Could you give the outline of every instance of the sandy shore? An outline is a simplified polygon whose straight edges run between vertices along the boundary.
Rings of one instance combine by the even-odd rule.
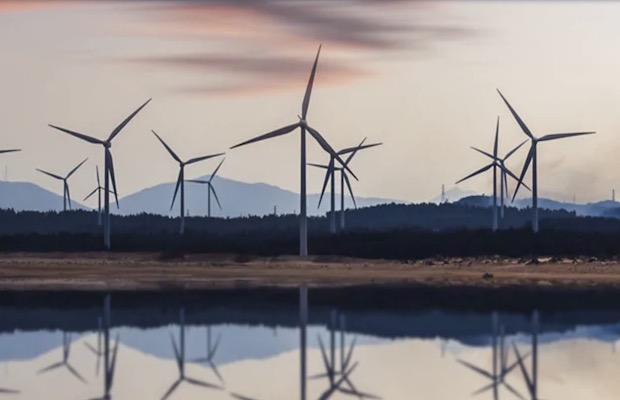
[[[601,261],[593,259],[540,259],[536,262],[504,258],[425,260],[411,262],[376,260],[365,260],[320,256],[300,259],[295,257],[259,258],[221,255],[191,255],[165,260],[159,254],[123,253],[47,253],[43,254],[21,253],[4,253],[0,259],[0,290],[140,290],[195,289],[246,287],[288,287],[303,284],[318,287],[332,287],[362,285],[423,285],[435,287],[527,287],[575,289],[620,289],[620,261]]]

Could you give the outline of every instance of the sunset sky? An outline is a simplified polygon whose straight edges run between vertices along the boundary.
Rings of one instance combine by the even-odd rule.
[[[87,156],[91,159],[71,181],[73,197],[79,200],[94,188],[95,163],[102,164],[102,149],[47,128],[48,122],[104,139],[116,125],[149,97],[154,99],[114,141],[113,150],[120,196],[175,178],[179,169],[149,130],[155,129],[183,159],[227,150],[221,176],[248,182],[264,182],[299,191],[299,135],[293,135],[230,151],[229,146],[297,120],[310,68],[319,43],[323,45],[308,119],[336,149],[357,144],[363,137],[386,144],[359,156],[351,166],[360,179],[354,186],[357,195],[425,201],[439,195],[442,182],[450,189],[455,181],[487,163],[485,158],[469,149],[470,144],[491,151],[496,117],[500,116],[500,153],[526,139],[495,91],[499,87],[535,134],[595,130],[598,135],[540,144],[539,153],[540,194],[583,202],[609,198],[613,187],[620,189],[620,79],[620,2],[552,1],[493,1],[279,0],[87,1],[0,1],[0,148],[24,148],[22,153],[0,156],[0,178],[8,164],[8,180],[32,181],[60,194],[62,185],[35,171],[35,167],[63,174]],[[490,175],[458,185],[464,189],[490,193]],[[209,161],[187,168],[187,179],[210,173],[217,163]],[[309,169],[308,191],[320,192],[322,172]],[[324,162],[327,156],[311,140],[308,161]],[[509,166],[518,174],[527,151],[517,153]]]

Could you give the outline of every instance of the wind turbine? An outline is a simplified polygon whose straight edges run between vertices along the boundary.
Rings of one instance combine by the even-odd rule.
[[[180,344],[178,348],[175,339],[173,335],[171,335],[171,339],[179,373],[179,377],[171,386],[161,399],[164,400],[168,398],[178,387],[181,383],[186,382],[193,385],[205,387],[207,388],[220,390],[223,388],[203,381],[188,377],[185,374],[185,313],[184,309],[180,309]]]
[[[492,370],[488,371],[482,368],[476,366],[468,362],[458,359],[457,361],[469,369],[489,379],[491,383],[474,392],[474,395],[480,394],[493,389],[493,396],[494,400],[499,400],[499,387],[503,386],[514,395],[522,399],[524,398],[506,381],[507,375],[515,369],[519,364],[519,360],[510,365],[508,363],[508,357],[509,349],[505,342],[504,328],[499,326],[499,321],[497,313],[492,313]]]
[[[205,357],[193,360],[194,362],[199,363],[207,363],[211,368],[222,383],[225,382],[224,381],[214,361],[214,358],[220,343],[221,336],[219,334],[214,344],[212,341],[211,327],[207,325],[206,330],[207,353]]]
[[[497,232],[498,226],[498,218],[497,195],[497,170],[499,167],[501,174],[505,173],[517,180],[519,179],[499,161],[498,155],[499,127],[499,116],[497,120],[494,144],[492,155],[479,149],[472,147],[475,150],[491,158],[493,160],[489,164],[472,173],[456,182],[457,185],[462,182],[485,172],[492,168],[493,168],[493,185],[492,208],[492,230]]]
[[[320,45],[318,50],[311,72],[302,104],[301,116],[298,116],[299,122],[280,128],[276,130],[259,136],[231,147],[231,149],[264,140],[284,135],[294,131],[295,129],[300,128],[301,134],[300,187],[300,256],[308,256],[307,237],[307,210],[306,187],[306,130],[315,139],[324,150],[333,156],[343,165],[346,164],[317,130],[308,125],[307,120],[307,115],[315,76],[321,48]],[[356,180],[357,178],[347,166],[345,167]]]
[[[111,246],[110,233],[110,217],[109,196],[110,192],[109,183],[111,178],[113,188],[113,192],[118,207],[118,198],[112,154],[110,150],[112,145],[112,141],[131,120],[152,100],[149,99],[117,126],[110,134],[106,140],[102,140],[80,133],[56,126],[50,124],[49,126],[90,143],[104,146],[104,207],[105,211],[104,226],[104,245],[105,249],[109,250]]]
[[[539,400],[538,395],[538,342],[539,320],[539,315],[537,310],[532,313],[532,336],[531,340],[532,352],[532,363],[530,372],[528,372],[524,362],[524,358],[519,351],[515,343],[513,341],[513,348],[530,396],[530,400]]]
[[[171,205],[171,210],[172,210],[180,186],[180,234],[183,235],[185,228],[185,211],[184,172],[185,166],[190,165],[205,160],[223,155],[224,153],[215,154],[202,156],[190,159],[186,161],[181,160],[178,156],[163,140],[154,130],[153,133],[166,149],[169,153],[179,164],[179,173]]]
[[[95,355],[97,359],[96,364],[96,375],[98,376],[99,373],[101,357],[105,354],[102,348],[102,342],[103,332],[102,317],[98,318],[97,342],[96,349],[94,346],[87,342],[84,343],[87,348]]]
[[[505,212],[505,197],[508,193],[508,173],[506,172],[508,169],[505,163],[516,151],[524,145],[528,141],[525,141],[520,144],[505,154],[503,158],[496,158],[497,162],[503,167],[500,172],[500,218],[503,219]],[[492,159],[496,159],[488,153],[474,147],[473,149],[483,154]],[[531,190],[525,184],[526,189]]]
[[[337,368],[336,351],[337,346],[336,341],[336,335],[338,315],[333,310],[330,328],[330,355],[328,356],[320,334],[318,337],[323,362],[326,372],[312,377],[313,379],[322,378],[328,378],[329,386],[319,399],[327,399],[337,392],[356,397],[360,399],[379,399],[381,398],[371,394],[360,392],[351,381],[350,376],[359,363],[352,363],[352,357],[356,342],[354,337],[347,352],[346,350],[345,327],[345,320],[344,315],[340,315],[340,369]]]
[[[585,135],[596,133],[592,131],[585,132],[567,133],[557,133],[545,135],[539,138],[535,137],[517,113],[498,89],[499,94],[524,133],[530,139],[530,149],[524,165],[513,196],[513,201],[516,196],[521,185],[523,185],[523,179],[529,167],[530,163],[532,163],[532,223],[532,228],[535,233],[539,231],[538,212],[538,198],[537,165],[537,146],[539,142],[549,141],[564,138]]]
[[[111,295],[106,295],[104,299],[103,322],[102,334],[103,338],[103,351],[102,355],[104,360],[104,394],[102,397],[91,400],[111,400],[111,393],[113,385],[116,362],[120,336],[117,334],[113,350],[110,347],[110,331]]]
[[[15,152],[19,152],[22,150],[20,149],[8,149],[4,150],[0,150],[0,154],[10,153]],[[0,388],[0,393],[2,393],[1,389]]]
[[[98,166],[96,166],[96,170],[97,186],[94,190],[83,199],[83,201],[86,201],[96,193],[97,193],[98,197],[98,225],[102,226],[102,221],[101,200],[101,192],[105,190],[102,186],[101,186],[99,173]],[[118,207],[118,202],[117,204],[117,209]]]
[[[222,208],[216,192],[214,187],[212,183],[213,179],[219,170],[225,159],[224,157],[221,161],[207,181],[203,180],[188,180],[193,183],[204,184],[208,185],[208,209],[207,214],[208,218],[211,218],[211,194],[212,192],[221,211],[221,207]]]
[[[71,204],[71,200],[68,182],[68,180],[89,158],[85,159],[75,167],[64,177],[40,169],[36,169],[36,170],[51,177],[63,181],[63,211],[67,211],[67,202],[70,210],[72,208]]]
[[[342,166],[336,168],[335,159],[330,153],[330,160],[328,165],[323,165],[311,163],[307,164],[316,167],[326,169],[326,173],[318,205],[319,208],[329,180],[331,180],[330,198],[331,202],[330,229],[331,234],[336,233],[336,220],[335,197],[335,176],[337,170],[341,175],[341,186],[340,190],[341,200],[340,225],[340,230],[344,231],[345,227],[344,212],[345,207],[344,204],[345,182],[355,205],[355,200],[348,177]],[[358,151],[382,145],[382,143],[378,143],[363,145],[367,138],[364,138],[359,146],[342,149],[336,153],[342,156],[349,154],[349,157],[344,161],[347,166]]]
[[[64,367],[73,375],[78,379],[84,383],[86,383],[85,379],[69,364],[69,357],[70,353],[71,343],[70,335],[63,331],[63,357],[62,361],[53,364],[38,371],[38,374],[42,374],[59,368]]]

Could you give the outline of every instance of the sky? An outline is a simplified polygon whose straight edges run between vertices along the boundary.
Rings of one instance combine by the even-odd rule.
[[[150,131],[155,130],[183,158],[227,151],[220,175],[245,182],[264,182],[299,192],[299,133],[232,150],[228,147],[252,137],[297,121],[310,69],[319,44],[323,45],[307,120],[337,149],[356,145],[364,138],[384,145],[358,154],[350,166],[361,180],[354,183],[355,194],[419,202],[430,200],[462,177],[485,165],[487,160],[469,146],[492,150],[496,118],[500,116],[500,153],[505,153],[526,138],[495,91],[499,88],[535,134],[595,130],[597,135],[542,143],[539,148],[539,193],[561,200],[594,201],[609,198],[620,179],[620,168],[616,168],[620,129],[617,110],[620,105],[620,24],[620,2],[540,1],[298,0],[0,1],[0,148],[23,148],[21,153],[0,155],[0,178],[33,182],[61,194],[62,184],[34,170],[40,168],[63,175],[87,156],[90,160],[71,179],[71,192],[77,201],[95,188],[95,165],[103,165],[102,149],[48,128],[49,123],[105,139],[114,127],[148,98],[154,99],[115,139],[112,147],[120,196],[176,178],[179,168]],[[490,173],[458,185],[461,189],[490,193]],[[218,162],[212,160],[187,167],[187,179],[211,173]],[[327,162],[327,155],[309,138],[308,162]],[[308,191],[321,191],[322,171],[308,168]],[[507,165],[518,175],[527,152],[524,146]]]

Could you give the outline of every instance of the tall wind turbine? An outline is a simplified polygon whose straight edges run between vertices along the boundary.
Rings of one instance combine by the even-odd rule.
[[[106,140],[101,140],[93,137],[56,126],[50,124],[49,126],[90,143],[104,146],[104,207],[105,211],[104,226],[104,247],[109,250],[111,246],[110,233],[110,215],[109,198],[110,190],[109,183],[111,178],[113,188],[113,192],[118,207],[118,192],[116,187],[116,183],[112,155],[110,149],[112,145],[112,141],[131,120],[152,100],[149,99],[117,126],[110,134]]]
[[[523,179],[529,167],[530,163],[532,164],[532,224],[532,228],[535,233],[539,231],[538,214],[538,193],[537,170],[537,143],[570,137],[593,134],[596,132],[590,131],[586,132],[566,133],[560,133],[548,134],[539,138],[535,137],[517,113],[498,89],[499,94],[524,133],[530,139],[530,149],[524,165],[513,196],[513,201],[516,196],[521,185],[523,185]]]
[[[72,209],[70,193],[69,189],[68,180],[88,159],[84,159],[84,160],[71,170],[67,175],[63,177],[40,169],[35,169],[38,171],[51,177],[63,181],[63,211],[67,211],[67,203],[70,209]]]
[[[340,230],[344,232],[345,226],[344,212],[345,208],[344,204],[345,182],[355,205],[355,200],[349,179],[344,170],[343,166],[337,167],[335,164],[335,159],[330,153],[330,160],[328,165],[322,165],[311,163],[307,164],[316,167],[326,169],[326,173],[321,194],[318,205],[319,208],[327,186],[327,182],[331,180],[330,198],[331,196],[330,234],[336,233],[336,220],[335,197],[335,177],[336,171],[340,172],[341,176],[340,182],[341,186],[340,191],[341,202],[340,223]],[[364,138],[358,146],[342,149],[336,153],[342,156],[349,154],[348,158],[345,161],[344,165],[347,166],[358,151],[382,145],[382,143],[378,143],[363,145],[367,138]]]
[[[85,379],[81,376],[77,370],[69,363],[69,358],[71,346],[71,338],[69,333],[63,331],[63,348],[62,361],[52,364],[38,371],[38,374],[42,374],[62,367],[66,368],[71,374],[84,383],[86,383]]]
[[[99,173],[98,166],[96,166],[96,170],[97,186],[94,190],[83,199],[83,201],[86,201],[96,193],[97,193],[98,197],[98,225],[102,226],[102,220],[101,199],[101,192],[105,190],[104,187],[101,186],[100,177]],[[117,209],[118,207],[118,202],[117,204]]]
[[[315,139],[324,150],[333,156],[343,165],[345,164],[340,157],[317,130],[308,125],[306,120],[315,76],[321,48],[320,45],[318,50],[311,72],[302,104],[302,112],[298,122],[259,136],[231,147],[232,149],[252,143],[284,135],[294,131],[295,129],[300,128],[301,134],[300,187],[300,256],[308,256],[307,237],[307,210],[306,187],[306,130]],[[357,179],[347,166],[344,167]]]
[[[518,180],[518,178],[501,164],[497,155],[498,151],[499,129],[499,118],[498,116],[496,127],[494,146],[492,155],[476,148],[471,148],[491,158],[492,162],[458,181],[455,183],[457,184],[483,173],[492,168],[493,168],[493,184],[492,207],[492,230],[495,231],[498,229],[498,220],[497,197],[497,169],[499,168],[502,173],[506,173],[511,176],[516,180]]]
[[[163,140],[155,131],[152,131],[169,153],[179,164],[179,173],[171,205],[171,210],[172,210],[180,186],[180,234],[183,235],[185,228],[185,211],[184,172],[185,166],[190,165],[205,160],[223,155],[225,153],[220,153],[193,158],[186,161],[181,160],[178,156]]]
[[[189,180],[190,182],[195,183],[202,184],[206,184],[208,188],[208,197],[207,195],[208,203],[207,201],[208,207],[207,214],[208,218],[211,218],[211,194],[212,192],[221,211],[222,208],[220,202],[212,182],[214,178],[219,170],[225,159],[224,157],[221,161],[207,181],[203,180]]]

